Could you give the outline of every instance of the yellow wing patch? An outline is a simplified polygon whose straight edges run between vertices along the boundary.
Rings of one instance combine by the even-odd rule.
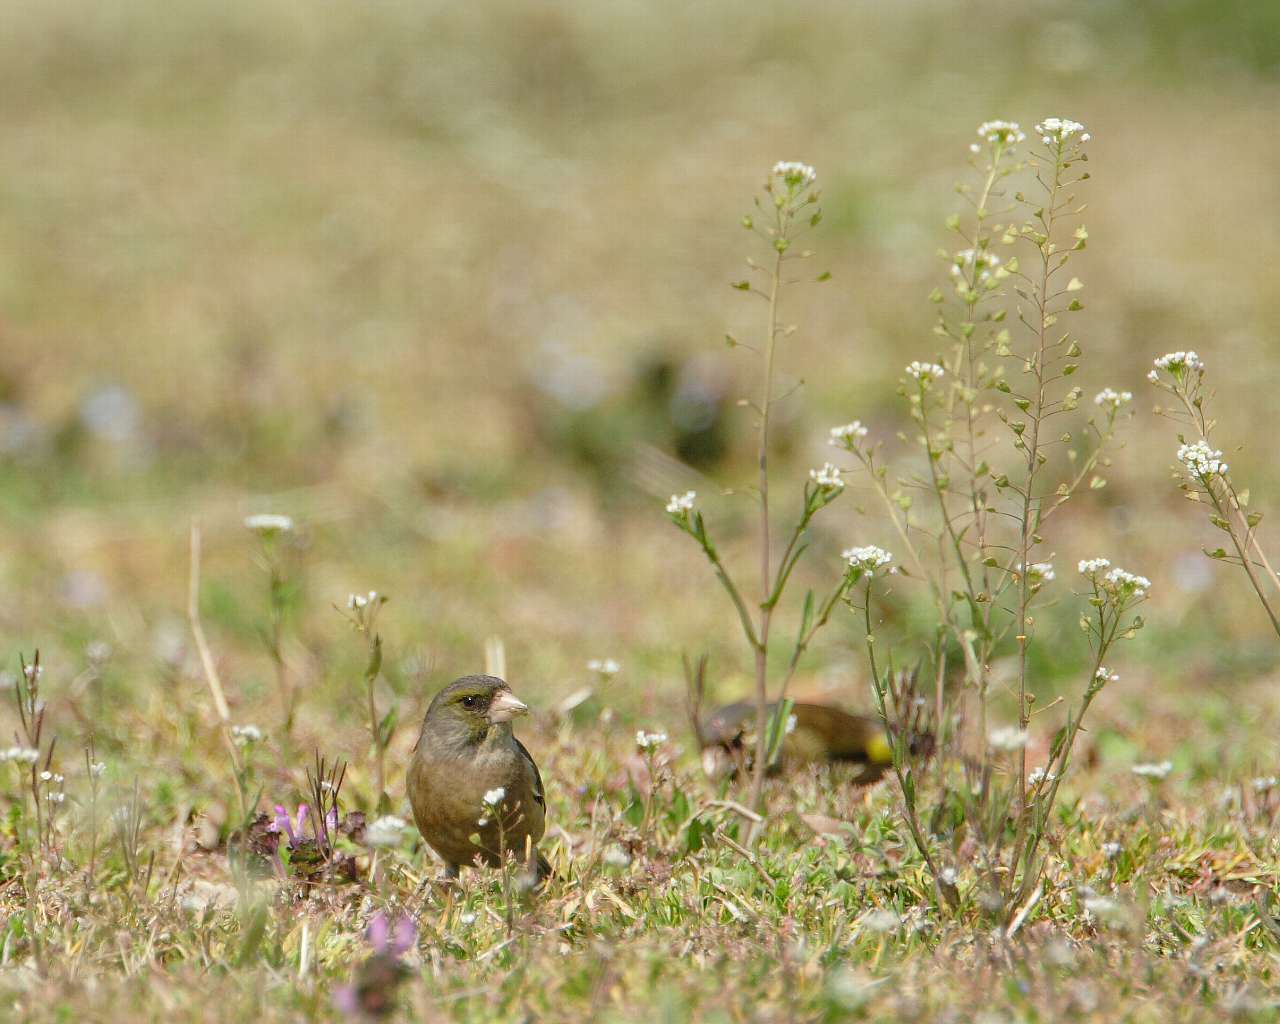
[[[891,764],[893,760],[893,748],[887,736],[882,733],[878,733],[870,739],[867,745],[867,754],[870,761],[877,764]]]

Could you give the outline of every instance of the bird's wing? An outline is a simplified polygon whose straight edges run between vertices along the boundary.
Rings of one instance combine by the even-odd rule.
[[[545,811],[546,805],[543,783],[536,763],[525,746],[516,738],[512,737],[519,752],[527,761],[533,772],[534,786],[534,799]]]

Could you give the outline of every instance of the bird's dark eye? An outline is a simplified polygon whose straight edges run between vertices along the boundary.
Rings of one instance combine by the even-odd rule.
[[[477,706],[478,702],[478,698],[473,695],[467,695],[462,698],[462,704],[468,708],[473,708]]]

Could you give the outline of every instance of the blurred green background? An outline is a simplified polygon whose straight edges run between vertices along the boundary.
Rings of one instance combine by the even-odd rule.
[[[734,617],[695,550],[664,521],[660,503],[673,489],[698,488],[731,555],[744,558],[750,497],[713,497],[749,480],[750,415],[734,406],[755,372],[749,355],[724,348],[725,331],[752,339],[760,311],[730,287],[751,247],[738,222],[774,160],[801,159],[818,167],[827,219],[814,240],[831,282],[790,291],[783,314],[802,326],[782,355],[783,383],[806,381],[780,410],[777,492],[785,509],[834,424],[862,417],[894,453],[907,420],[893,390],[905,361],[935,356],[929,291],[946,276],[937,256],[975,125],[988,118],[1074,117],[1092,131],[1085,285],[1083,386],[1133,389],[1137,408],[1106,490],[1085,495],[1052,535],[1064,599],[1075,559],[1101,554],[1154,579],[1150,623],[1105,711],[1118,737],[1135,714],[1176,721],[1159,756],[1204,725],[1216,739],[1198,755],[1211,765],[1225,735],[1242,770],[1267,745],[1259,723],[1276,720],[1275,641],[1237,576],[1197,554],[1217,538],[1169,482],[1175,427],[1153,416],[1144,374],[1155,354],[1193,347],[1208,361],[1231,462],[1265,511],[1280,481],[1271,451],[1280,200],[1280,5],[1252,0],[1046,3],[631,3],[185,2],[61,0],[0,8],[0,619],[15,669],[18,650],[43,649],[53,697],[107,745],[163,748],[173,721],[208,707],[184,622],[188,523],[199,517],[206,534],[205,613],[238,719],[275,727],[271,665],[258,633],[266,619],[266,582],[242,517],[267,510],[296,517],[288,661],[304,692],[301,731],[338,751],[360,751],[361,648],[331,608],[353,590],[386,592],[387,693],[411,718],[440,683],[482,666],[484,637],[502,636],[516,689],[543,708],[587,682],[586,659],[612,655],[625,666],[607,699],[644,724],[679,726],[679,652],[711,649],[719,691],[735,697],[745,684]],[[841,620],[810,658],[804,685],[865,705],[858,630]],[[821,527],[810,570],[818,579],[842,545],[893,541],[858,481]],[[1044,686],[1078,675],[1084,651],[1066,601],[1041,650]]]

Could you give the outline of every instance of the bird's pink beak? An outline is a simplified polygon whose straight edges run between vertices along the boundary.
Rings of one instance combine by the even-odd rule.
[[[500,690],[490,705],[489,714],[489,721],[495,724],[509,722],[518,716],[528,713],[528,706],[521,701],[508,689]]]

